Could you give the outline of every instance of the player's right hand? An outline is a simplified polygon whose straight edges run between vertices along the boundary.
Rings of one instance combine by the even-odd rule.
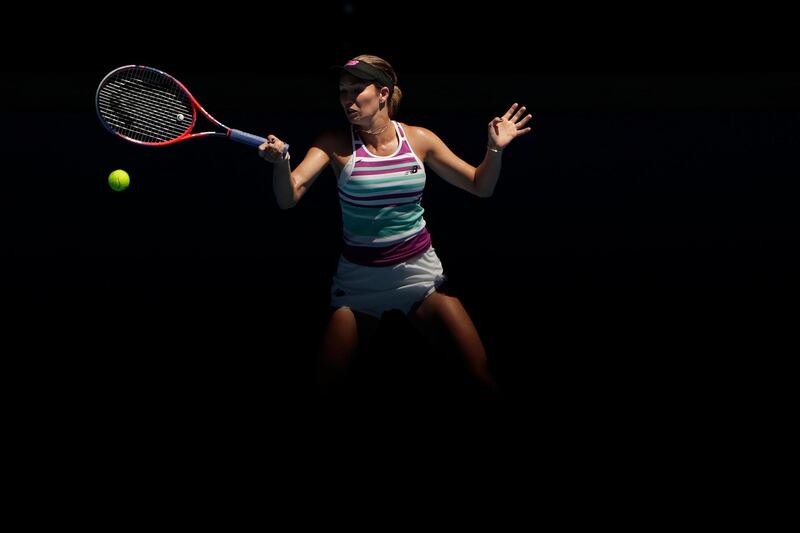
[[[283,152],[286,144],[274,135],[267,135],[267,141],[258,147],[260,157],[272,163],[275,163],[284,159]]]

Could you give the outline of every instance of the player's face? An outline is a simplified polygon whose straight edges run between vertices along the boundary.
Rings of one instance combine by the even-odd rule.
[[[380,95],[378,90],[375,85],[370,82],[346,75],[340,79],[339,90],[340,102],[349,121],[354,124],[364,125],[369,123],[371,119],[380,109]]]

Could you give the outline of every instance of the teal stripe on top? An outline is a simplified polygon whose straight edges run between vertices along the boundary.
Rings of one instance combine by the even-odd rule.
[[[395,234],[401,234],[412,230],[423,222],[422,216],[424,209],[418,204],[411,204],[400,208],[406,208],[407,212],[393,211],[397,208],[388,208],[370,209],[358,208],[362,211],[372,211],[377,212],[373,217],[365,214],[355,215],[351,210],[352,206],[342,207],[343,218],[347,218],[346,230],[350,235],[380,237],[386,237]],[[389,216],[383,216],[388,212]]]

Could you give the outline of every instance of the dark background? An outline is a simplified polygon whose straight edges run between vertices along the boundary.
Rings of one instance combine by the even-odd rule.
[[[522,12],[496,5],[459,11],[415,5],[383,10],[358,2],[315,8],[311,18],[299,7],[276,12],[268,7],[215,11],[198,20],[192,13],[175,13],[170,38],[163,38],[164,16],[143,6],[124,27],[89,25],[87,13],[54,11],[25,41],[3,41],[9,57],[3,77],[2,284],[11,331],[23,340],[8,348],[42,390],[55,391],[89,416],[151,417],[168,425],[180,419],[277,417],[309,403],[313,356],[327,315],[328,291],[340,244],[340,221],[333,177],[327,169],[296,209],[279,211],[270,190],[271,168],[244,146],[213,140],[195,140],[164,149],[148,149],[119,142],[102,128],[93,109],[94,90],[106,71],[131,62],[159,67],[180,79],[215,117],[232,127],[287,140],[297,161],[321,129],[344,125],[327,68],[363,52],[384,56],[396,67],[405,96],[397,119],[432,129],[461,157],[476,165],[484,153],[486,123],[516,101],[534,111],[533,133],[514,142],[504,155],[502,176],[492,199],[473,198],[431,174],[423,202],[433,241],[452,283],[480,330],[508,405],[534,420],[593,428],[602,420],[646,428],[688,414],[699,432],[710,419],[743,416],[755,394],[781,370],[787,349],[783,338],[796,320],[798,214],[796,192],[800,72],[777,25],[769,40],[751,38],[740,26],[682,10],[656,16],[627,12],[581,13],[580,19],[531,8]],[[443,406],[442,417],[461,410],[467,397],[457,364],[434,353],[409,351],[417,341],[400,321],[389,319],[381,355],[361,368],[361,408],[414,403]],[[119,194],[107,187],[107,174],[118,167],[131,173],[131,189]]]

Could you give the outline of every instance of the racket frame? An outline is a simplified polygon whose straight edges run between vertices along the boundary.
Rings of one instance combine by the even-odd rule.
[[[226,138],[255,147],[268,141],[266,139],[243,131],[230,128],[225,125],[208,113],[187,88],[184,84],[169,74],[159,69],[142,65],[126,65],[117,68],[108,73],[99,84],[95,95],[95,109],[100,120],[104,127],[114,135],[127,141],[146,146],[166,146],[190,139],[202,137],[213,137]],[[192,106],[192,122],[183,134],[167,141],[153,142],[141,141],[124,135],[112,128],[103,117],[100,111],[100,91],[106,85],[106,81],[122,70],[139,69],[153,72],[174,82],[187,96]],[[218,131],[192,132],[197,122],[198,111],[213,124],[223,129],[225,133]],[[289,145],[285,144],[283,156],[288,152]]]

